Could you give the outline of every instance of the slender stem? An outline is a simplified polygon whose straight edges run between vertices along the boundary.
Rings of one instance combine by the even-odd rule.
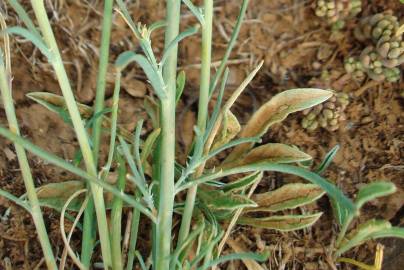
[[[130,233],[130,242],[127,261],[126,270],[132,270],[135,256],[136,246],[137,241],[138,233],[140,218],[140,211],[134,207],[133,211],[131,228]],[[137,197],[138,197],[142,196],[138,194]]]
[[[30,205],[31,211],[30,211],[35,225],[38,236],[44,255],[44,256],[48,269],[57,269],[56,262],[48,236],[39,203],[37,196],[33,179],[27,157],[24,148],[15,142],[14,144],[22,174]],[[20,134],[11,92],[9,85],[10,80],[9,79],[10,74],[7,73],[2,57],[2,53],[0,49],[0,89],[6,115],[9,125],[10,131],[18,135]]]
[[[104,106],[106,79],[109,55],[110,39],[112,20],[113,0],[106,0],[104,3],[104,10],[102,28],[100,52],[99,65],[97,80],[95,105],[94,110],[94,115],[102,111]],[[89,267],[91,259],[91,255],[93,250],[95,239],[94,210],[94,202],[91,197],[84,213],[83,228],[83,237],[81,255],[82,262],[85,266]],[[101,127],[102,117],[98,117],[94,122],[93,131],[93,151],[94,159],[97,166],[101,136]]]
[[[176,75],[178,47],[176,44],[171,50],[167,58],[166,64],[163,69],[163,76],[166,87],[167,98],[161,99],[161,126],[160,157],[160,176],[158,219],[156,230],[156,261],[154,267],[155,270],[169,270],[171,240],[172,220],[175,193],[174,184],[175,160],[175,110],[176,104],[175,100],[176,94]],[[169,46],[170,42],[175,39],[179,32],[180,12],[181,0],[167,0],[166,21],[167,23],[165,35],[165,49]]]
[[[111,237],[112,259],[112,269],[119,270],[123,269],[122,253],[121,248],[121,227],[122,211],[123,203],[122,199],[118,197],[114,197],[112,206],[111,215]],[[117,154],[118,166],[118,175],[117,188],[123,192],[125,187],[126,173],[126,166],[125,162],[123,158],[120,154]]]
[[[204,23],[202,26],[202,30],[201,71],[198,114],[197,125],[201,133],[205,132],[207,120],[208,112],[210,77],[212,37],[212,29],[213,7],[213,0],[204,0]],[[179,234],[178,245],[181,245],[187,237],[189,233],[192,217],[197,191],[197,184],[188,190]],[[204,162],[196,171],[195,176],[198,177],[203,173],[204,166]]]
[[[61,90],[65,99],[67,106],[77,137],[88,173],[93,177],[97,177],[97,173],[93,154],[90,145],[87,133],[85,129],[78,109],[75,100],[59,50],[47,15],[43,0],[30,0],[45,41],[51,52],[53,57],[51,63],[58,79]],[[111,266],[111,251],[108,230],[104,199],[103,194],[103,189],[94,184],[91,184],[91,190],[94,200],[98,224],[102,255],[105,266]]]

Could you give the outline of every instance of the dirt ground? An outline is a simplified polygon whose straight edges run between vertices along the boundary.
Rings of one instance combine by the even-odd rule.
[[[240,36],[231,56],[228,93],[241,82],[246,74],[261,60],[265,60],[264,66],[236,104],[235,113],[243,124],[259,106],[280,91],[298,87],[330,87],[339,92],[348,93],[351,101],[345,112],[346,120],[340,123],[338,130],[332,132],[321,128],[311,133],[301,127],[302,113],[297,113],[270,129],[264,141],[294,144],[314,157],[317,163],[334,145],[339,144],[341,148],[326,176],[352,197],[363,184],[382,179],[389,180],[398,187],[398,192],[388,197],[376,200],[366,205],[359,220],[364,221],[372,217],[388,219],[395,226],[404,226],[404,169],[403,165],[404,143],[403,96],[404,79],[394,83],[375,83],[368,79],[359,83],[346,76],[343,65],[344,59],[362,49],[365,45],[353,39],[353,31],[360,18],[389,9],[399,18],[403,19],[404,7],[398,0],[363,0],[363,10],[357,17],[348,20],[344,29],[338,32],[332,31],[324,21],[313,14],[313,0],[253,0],[250,4]],[[33,90],[61,93],[51,68],[39,51],[20,38],[12,38],[13,93],[22,134],[41,147],[67,159],[72,159],[78,146],[72,129],[55,114],[27,99],[25,95]],[[103,1],[52,0],[48,2],[49,13],[77,99],[84,104],[92,105],[94,98]],[[311,229],[290,233],[280,233],[243,227],[237,228],[232,237],[248,250],[259,250],[268,245],[273,251],[266,269],[329,269],[325,249],[336,237],[336,227],[328,200],[324,197],[315,205],[305,210],[319,209],[325,213]],[[41,262],[42,255],[30,214],[0,197],[0,269],[4,269],[9,262],[13,269],[45,269]],[[187,73],[187,84],[178,112],[178,152],[182,153],[192,138],[191,128],[195,122],[200,57],[200,37],[196,34],[180,44],[179,67]],[[120,123],[132,132],[138,119],[147,117],[143,104],[145,96],[152,93],[141,70],[134,68],[124,76],[120,107]],[[213,61],[219,61],[224,52],[238,13],[241,0],[216,0],[215,4]],[[0,137],[0,187],[18,196],[25,192],[12,144]],[[111,62],[124,50],[138,50],[137,42],[119,16],[115,14],[111,51]],[[136,21],[149,24],[164,17],[164,0],[132,1],[130,9]],[[73,179],[75,177],[29,154],[36,185]],[[404,241],[390,240],[381,241],[385,246],[384,270],[399,270],[404,262]],[[45,208],[45,219],[56,254],[61,254],[63,246],[59,230],[59,214]],[[376,242],[369,242],[345,255],[370,264],[373,259]],[[267,174],[259,188],[269,190],[296,178],[278,174]],[[7,15],[7,25],[21,24],[9,6],[2,1],[0,7]],[[153,35],[154,52],[161,55],[164,36],[160,30]],[[198,23],[185,7],[181,19],[183,28]],[[222,269],[244,269],[243,263],[235,262]],[[108,78],[107,97],[110,103],[113,78]],[[147,250],[149,236],[141,235],[142,249]],[[0,125],[6,125],[4,110],[0,110]],[[73,246],[78,243],[79,232],[73,240]],[[340,265],[337,269],[353,269],[346,265]],[[103,154],[105,158],[107,145],[103,145]],[[33,19],[32,10],[28,10]]]

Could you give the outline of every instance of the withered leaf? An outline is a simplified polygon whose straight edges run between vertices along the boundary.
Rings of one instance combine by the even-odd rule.
[[[240,217],[238,223],[243,225],[247,225],[259,228],[270,229],[281,231],[290,231],[302,229],[310,226],[318,220],[322,214],[320,211],[319,213],[300,215],[287,215],[273,216],[262,218],[244,217]]]
[[[291,183],[293,184],[287,184],[273,191],[268,192],[254,195],[253,194],[252,199],[257,203],[258,207],[244,210],[247,212],[266,211],[271,212],[280,211],[288,209],[293,209],[313,202],[318,199],[326,193],[318,186],[313,184]]]
[[[294,147],[283,144],[277,143],[269,143],[264,145],[257,147],[251,150],[244,156],[231,162],[225,161],[223,168],[232,168],[238,166],[246,165],[250,164],[263,162],[280,163],[289,163],[300,162],[312,159],[311,156],[301,151]]]
[[[330,98],[333,94],[331,91],[314,88],[303,88],[297,89],[287,90],[276,95],[269,101],[260,107],[260,108],[251,118],[241,132],[240,137],[244,138],[260,136],[264,134],[273,124],[281,122],[283,120],[291,113],[306,109],[321,103]],[[251,143],[246,143],[236,147],[232,152],[228,158],[228,162],[235,159],[244,153],[254,145]]]
[[[52,183],[42,186],[37,189],[37,194],[40,205],[52,208],[57,210],[61,210],[64,205],[71,195],[72,196],[77,191],[85,188],[85,182],[76,180],[57,183]],[[80,208],[84,198],[84,195],[76,198],[70,203],[67,209],[74,211],[78,211]]]
[[[217,135],[213,143],[212,150],[214,150],[220,147],[229,142],[235,137],[237,136],[241,129],[241,127],[237,118],[229,109],[225,114],[219,130]]]
[[[57,95],[52,93],[44,92],[32,92],[28,94],[27,93],[27,97],[31,99],[53,112],[57,113],[61,116],[64,121],[68,122],[70,119],[65,100],[63,96]],[[79,110],[80,115],[85,119],[90,119],[93,115],[93,109],[86,105],[80,103],[76,103]],[[118,134],[124,138],[128,141],[131,141],[132,139],[131,133],[118,125],[117,130]],[[106,115],[101,115],[102,121],[102,127],[109,130],[111,127],[111,119],[105,116]]]

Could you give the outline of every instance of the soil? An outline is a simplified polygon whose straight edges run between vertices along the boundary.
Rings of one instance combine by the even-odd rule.
[[[363,0],[363,10],[357,17],[348,20],[344,29],[336,32],[313,12],[313,1],[277,0],[256,0],[251,2],[237,43],[230,58],[230,75],[227,94],[231,92],[256,65],[261,60],[265,60],[264,66],[236,104],[234,112],[243,124],[258,107],[280,91],[300,87],[332,87],[335,91],[348,93],[351,101],[346,110],[346,120],[340,123],[337,132],[320,129],[310,133],[300,125],[303,114],[295,113],[281,124],[274,126],[265,136],[264,141],[294,144],[315,158],[316,164],[334,145],[339,144],[341,148],[326,175],[347,194],[353,197],[362,185],[380,179],[389,180],[399,188],[395,194],[366,204],[358,221],[362,222],[371,218],[384,218],[396,226],[404,225],[404,171],[403,162],[404,147],[403,78],[397,83],[378,83],[368,80],[359,83],[346,76],[343,65],[344,58],[364,48],[353,36],[353,30],[361,17],[390,9],[399,18],[403,18],[404,9],[398,0]],[[61,94],[51,68],[39,51],[19,38],[12,38],[13,95],[22,134],[37,145],[68,160],[73,159],[78,146],[72,129],[55,114],[29,100],[25,95],[33,91],[45,91]],[[46,1],[49,15],[78,101],[92,106],[94,100],[96,75],[102,13],[102,1]],[[312,228],[294,233],[280,233],[243,227],[237,228],[227,249],[234,248],[234,241],[247,250],[260,250],[267,245],[274,251],[265,269],[330,269],[325,250],[336,237],[336,227],[328,200],[324,198],[304,210],[322,210],[324,214]],[[41,252],[30,215],[22,209],[0,197],[0,269],[44,269]],[[187,73],[187,84],[178,109],[178,151],[183,156],[192,139],[192,127],[195,122],[200,56],[200,36],[196,35],[186,39],[180,46],[179,67]],[[120,105],[120,123],[132,132],[137,121],[148,116],[143,108],[144,97],[152,93],[142,72],[135,67],[124,75]],[[224,52],[238,13],[241,1],[216,0],[215,11],[213,61],[219,61]],[[0,137],[0,187],[18,196],[24,195],[24,186],[12,144]],[[30,162],[36,185],[71,180],[75,177],[29,154]],[[123,50],[138,50],[137,42],[121,18],[115,14],[111,51],[111,63]],[[135,20],[148,24],[164,18],[164,0],[133,1],[129,7]],[[404,262],[404,241],[391,239],[379,241],[385,245],[384,270],[399,270]],[[58,213],[45,208],[44,216],[56,254],[60,255],[64,246],[60,235]],[[344,255],[371,264],[373,260],[376,241],[371,241]],[[272,189],[290,181],[297,181],[293,177],[277,174],[267,174],[259,188],[263,190]],[[1,2],[0,9],[7,13],[7,25],[20,25],[20,21],[10,7]],[[152,35],[156,54],[161,55],[164,38],[163,32],[159,30]],[[182,28],[198,23],[185,7],[182,16]],[[243,263],[235,261],[222,269],[245,269]],[[140,250],[147,250],[149,235],[141,235]],[[108,77],[107,104],[110,104],[113,78]],[[0,109],[0,124],[7,125],[4,111]],[[72,246],[78,245],[80,233],[76,233]],[[107,147],[106,143],[102,148],[102,158],[106,157]],[[29,13],[33,17],[28,1],[23,1]],[[354,269],[349,266],[341,264],[336,269]],[[151,130],[151,123],[147,122],[147,129]],[[66,269],[72,269],[71,263]]]

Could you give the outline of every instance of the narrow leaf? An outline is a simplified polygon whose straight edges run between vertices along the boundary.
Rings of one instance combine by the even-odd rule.
[[[184,3],[194,15],[198,20],[201,25],[204,25],[205,21],[202,13],[199,9],[199,8],[194,5],[191,0],[182,0]]]
[[[31,212],[31,209],[28,203],[27,202],[22,200],[22,199],[17,197],[10,193],[2,189],[0,189],[0,197],[3,197],[22,207],[29,212]]]
[[[348,223],[349,211],[340,204],[336,199],[331,197],[330,200],[331,205],[333,210],[334,217],[336,218],[337,222],[340,226],[344,226],[344,225],[347,221]]]
[[[170,51],[177,46],[179,42],[180,42],[184,39],[197,33],[199,29],[199,27],[189,27],[189,28],[182,32],[178,35],[169,43],[164,52],[160,64],[160,66],[164,66],[165,62],[170,54]]]
[[[247,225],[259,228],[270,229],[281,231],[292,231],[301,229],[309,227],[313,224],[319,219],[322,214],[320,211],[319,213],[302,215],[294,215],[272,216],[264,218],[240,217],[238,223],[243,225]]]
[[[43,41],[40,36],[38,36],[35,34],[24,28],[16,26],[17,27],[11,27],[6,29],[5,32],[10,34],[17,35],[18,35],[31,42],[40,50],[42,54],[43,54],[47,57],[49,62],[52,62],[53,56],[51,52]]]
[[[142,148],[141,157],[141,161],[143,166],[149,156],[151,154],[156,141],[160,134],[161,130],[159,127],[158,129],[156,129],[152,132],[149,135],[145,141]]]
[[[370,236],[372,239],[383,238],[393,237],[396,238],[400,238],[404,239],[404,228],[400,227],[391,227],[374,233]]]
[[[335,156],[340,148],[339,145],[336,145],[328,152],[321,163],[316,170],[317,173],[321,175],[321,173],[322,175],[325,171],[329,166],[333,160]]]
[[[238,166],[246,165],[251,164],[263,162],[278,163],[291,163],[305,161],[313,159],[311,156],[301,151],[294,147],[289,146],[284,144],[276,143],[269,143],[264,145],[257,147],[249,151],[245,156],[228,163],[224,163],[223,168],[232,168]]]
[[[262,106],[250,119],[247,124],[243,129],[240,135],[242,137],[262,136],[273,124],[278,123],[285,119],[289,114],[306,109],[321,103],[330,98],[334,94],[330,91],[313,88],[303,88],[301,89],[293,89],[282,92],[276,95],[269,101]],[[244,144],[246,145],[241,145],[234,149],[228,158],[229,161],[236,159],[254,145],[251,144]]]
[[[185,86],[186,79],[186,75],[184,71],[182,71],[184,70],[180,71],[177,77],[176,84],[176,102],[177,104],[180,99],[184,90]]]
[[[325,193],[319,186],[312,184],[293,183],[291,184],[287,184],[276,190],[269,192],[253,195],[252,199],[257,203],[258,207],[245,210],[248,212],[265,211],[273,212],[289,209],[293,209],[313,202],[322,197]]]
[[[40,33],[39,32],[36,28],[34,24],[27,13],[21,5],[17,0],[8,0],[9,3],[13,8],[18,15],[18,18],[22,20],[29,31],[39,38],[41,37]]]
[[[336,252],[336,255],[339,256],[352,248],[361,244],[367,240],[371,239],[373,235],[379,233],[377,232],[382,232],[391,228],[391,224],[387,221],[383,220],[376,220],[372,219],[367,222],[362,224],[356,229],[349,233],[342,243],[341,243]]]
[[[396,190],[396,188],[394,184],[389,182],[375,182],[366,185],[360,189],[356,198],[355,203],[357,205],[358,209],[362,207],[365,203],[371,200],[394,193]]]
[[[117,59],[115,63],[116,68],[121,71],[125,69],[130,63],[135,62],[142,68],[154,90],[159,98],[165,98],[166,96],[164,82],[162,77],[160,73],[156,70],[153,67],[147,59],[143,56],[135,53],[131,51],[127,51],[120,54]]]
[[[222,192],[224,191],[210,190],[206,190],[198,189],[198,196],[210,210],[234,210],[239,208],[250,207],[254,207],[257,205],[246,196],[227,193]]]
[[[238,180],[228,183],[221,187],[222,190],[227,193],[228,192],[236,192],[242,190],[244,190],[255,183],[261,181],[263,174],[262,172],[255,172],[242,178]]]

